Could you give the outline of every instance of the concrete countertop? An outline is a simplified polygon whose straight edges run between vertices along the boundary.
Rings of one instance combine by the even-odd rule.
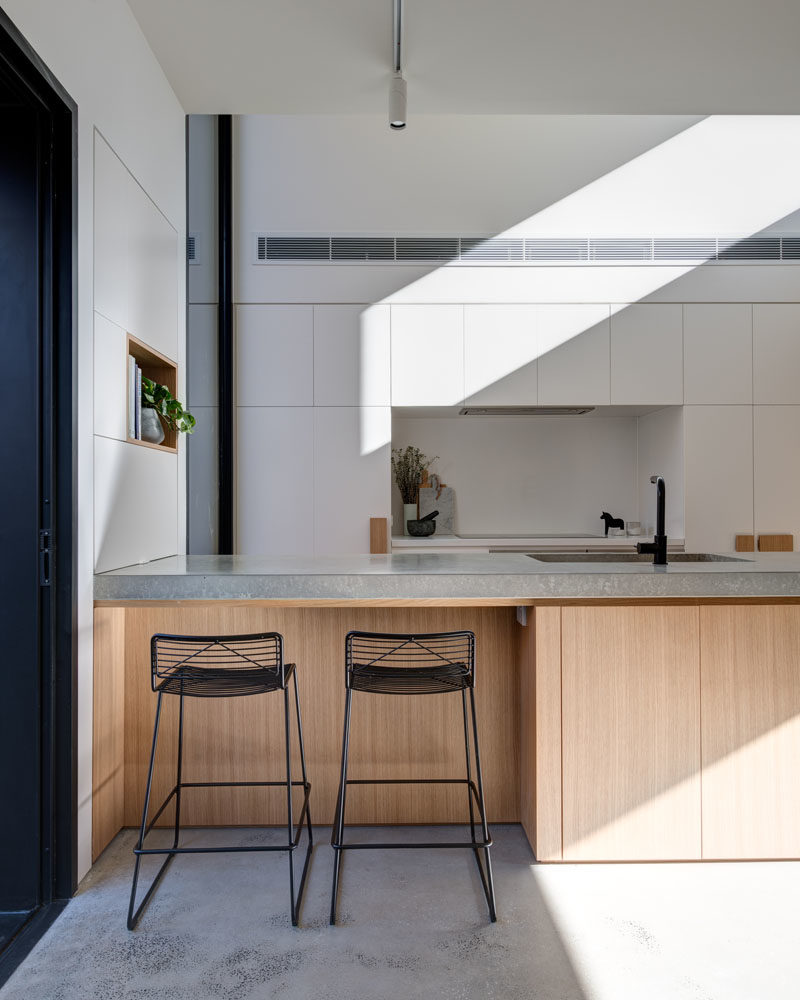
[[[95,575],[96,601],[312,599],[334,600],[437,599],[480,598],[529,602],[536,599],[700,597],[800,597],[800,553],[738,554],[742,561],[677,563],[658,568],[649,563],[542,563],[522,554],[407,553],[403,554],[313,557],[175,556]]]

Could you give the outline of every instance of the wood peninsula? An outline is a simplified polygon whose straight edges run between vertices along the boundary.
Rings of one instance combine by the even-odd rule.
[[[156,700],[150,687],[149,636],[156,632],[204,635],[279,631],[284,635],[286,660],[298,664],[314,822],[331,823],[338,778],[344,699],[344,637],[348,630],[424,632],[471,628],[477,636],[476,696],[489,819],[494,823],[522,823],[537,860],[546,862],[800,858],[800,554],[757,555],[737,561],[675,562],[663,568],[641,563],[542,562],[522,554],[408,554],[311,558],[183,556],[100,574],[95,578],[93,788],[93,854],[96,858],[122,827],[139,825]],[[459,699],[443,697],[384,698],[364,695],[351,735],[351,773],[387,778],[461,776],[464,768]],[[281,760],[278,699],[260,697],[187,703],[184,780],[265,780],[268,763]],[[403,785],[354,787],[348,797],[348,821],[361,824],[465,822],[463,788]],[[280,824],[283,801],[259,789],[193,790],[183,798],[187,825]],[[177,705],[168,705],[162,722],[154,796],[159,802],[174,776]]]

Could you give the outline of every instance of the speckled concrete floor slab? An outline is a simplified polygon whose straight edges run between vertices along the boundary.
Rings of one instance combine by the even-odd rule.
[[[122,832],[99,860],[68,907],[1,991],[0,1000],[241,1000],[479,1000],[673,1000],[796,1000],[800,975],[795,910],[800,884],[800,866],[791,863],[763,864],[536,866],[519,826],[494,828],[499,921],[489,925],[474,865],[467,852],[366,852],[348,855],[344,863],[339,927],[327,926],[332,856],[325,830],[320,828],[300,928],[290,927],[285,856],[254,854],[190,856],[177,858],[135,933],[124,928],[132,862],[133,831]],[[237,831],[241,843],[268,842],[275,831]],[[222,831],[188,831],[187,842],[220,842]],[[402,836],[431,838],[443,832],[408,828]],[[381,837],[379,831],[363,831],[359,835]]]

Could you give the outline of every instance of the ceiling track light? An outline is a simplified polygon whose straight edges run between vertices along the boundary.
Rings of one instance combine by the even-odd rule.
[[[393,50],[394,72],[390,89],[389,102],[389,125],[392,130],[403,130],[406,126],[407,102],[407,86],[402,74],[402,23],[403,17],[402,4],[403,0],[393,0]]]

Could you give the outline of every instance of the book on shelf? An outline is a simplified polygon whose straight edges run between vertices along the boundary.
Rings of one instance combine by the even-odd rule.
[[[128,377],[127,394],[127,437],[134,440],[136,436],[136,420],[135,416],[136,408],[136,364],[135,359],[132,355],[128,355],[128,368],[127,373]]]
[[[136,440],[141,440],[141,421],[142,399],[142,369],[137,365],[136,368],[136,398],[135,421],[135,436]]]

